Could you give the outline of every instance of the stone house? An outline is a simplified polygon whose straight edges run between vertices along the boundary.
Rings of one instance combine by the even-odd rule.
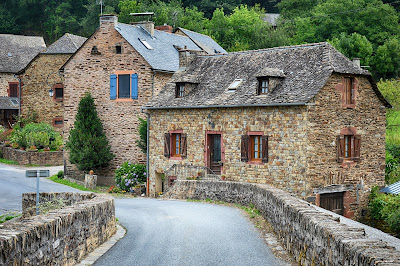
[[[20,106],[20,102],[19,95],[21,83],[17,73],[26,67],[29,63],[37,54],[45,49],[46,45],[42,37],[34,36],[27,36],[7,34],[0,34],[0,125],[9,128],[14,124],[16,115],[18,117]]]
[[[62,133],[63,129],[64,115],[63,96],[64,76],[58,71],[86,40],[87,38],[67,33],[66,34],[35,56],[35,57],[25,68],[18,72],[23,85],[21,88],[21,115],[25,117],[36,115],[36,122],[45,122],[53,125],[58,132]],[[50,96],[49,92],[51,90],[54,96]]]
[[[179,53],[208,53],[199,46],[189,37],[172,33],[172,27],[166,25],[157,27],[150,21],[140,22],[130,25],[119,23],[115,15],[105,15],[100,17],[100,26],[97,30],[80,48],[63,67],[65,80],[64,95],[64,141],[68,140],[69,132],[73,126],[80,98],[89,90],[95,100],[98,114],[101,120],[112,151],[116,156],[111,162],[109,168],[95,172],[98,176],[98,184],[109,185],[114,184],[113,176],[116,168],[124,162],[146,163],[146,155],[136,146],[136,141],[139,137],[137,130],[139,123],[138,117],[146,117],[141,111],[141,107],[166,84],[174,72],[179,69]],[[68,161],[68,152],[65,152],[65,176],[82,182],[84,174]],[[197,43],[204,43],[209,47],[213,47],[221,53],[227,53],[209,37],[205,37]]]
[[[385,124],[386,108],[391,106],[380,93],[370,74],[344,56],[328,43],[318,43],[305,45],[273,48],[262,50],[231,53],[223,55],[201,55],[196,57],[184,68],[176,72],[161,92],[144,107],[150,116],[149,151],[149,171],[150,195],[155,195],[171,184],[174,179],[186,179],[189,175],[184,167],[199,167],[199,176],[204,177],[204,169],[213,174],[220,175],[231,181],[251,182],[268,184],[281,189],[315,204],[350,217],[356,215],[366,203],[370,188],[375,185],[384,185],[385,158]]]

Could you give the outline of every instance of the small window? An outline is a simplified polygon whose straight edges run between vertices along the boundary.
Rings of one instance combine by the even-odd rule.
[[[182,155],[182,137],[180,133],[174,133],[171,135],[172,139],[172,156],[177,157]]]
[[[110,99],[123,99],[124,101],[127,99],[138,99],[138,75],[133,73],[133,71],[117,71],[116,74],[110,75]]]
[[[120,74],[122,75],[118,75],[118,98],[130,98],[130,75],[128,74]]]
[[[269,80],[266,78],[262,78],[264,79],[259,79],[258,82],[259,83],[258,86],[258,95],[265,94],[267,94],[269,89]]]
[[[91,50],[91,54],[96,54],[97,55],[101,54],[98,50],[97,46],[93,46]]]
[[[185,84],[181,83],[178,83],[176,86],[176,98],[179,98],[184,97],[184,92]]]
[[[236,79],[229,85],[228,90],[231,91],[235,91],[238,86],[242,83],[242,79]]]
[[[354,104],[354,92],[355,94],[354,85],[354,78],[352,77],[344,77],[344,104]]]
[[[152,50],[153,50],[152,46],[145,40],[143,39],[139,39],[140,41],[147,49]]]
[[[164,136],[164,156],[168,158],[175,159],[179,158],[180,159],[186,158],[187,150],[187,138],[185,133],[179,133],[183,131],[182,130],[178,130],[178,132],[165,133]]]
[[[9,97],[18,97],[18,82],[10,82],[9,85]]]
[[[248,162],[264,163],[268,162],[268,136],[264,136],[262,132],[249,132],[248,135],[243,135],[241,138],[241,161]]]
[[[62,101],[63,99],[63,84],[55,84],[53,87],[54,93],[53,97],[55,101]]]
[[[122,46],[120,45],[116,45],[115,49],[116,47],[116,54],[122,54]]]
[[[57,117],[53,119],[53,127],[63,127],[64,121],[63,117]]]
[[[358,161],[360,158],[360,150],[361,136],[359,135],[339,135],[337,138],[337,160],[338,162],[349,161]]]

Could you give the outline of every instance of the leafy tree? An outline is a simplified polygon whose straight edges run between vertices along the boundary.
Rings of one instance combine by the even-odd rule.
[[[137,140],[136,141],[137,146],[141,149],[143,153],[147,153],[147,120],[138,117],[139,121],[138,134],[139,132],[139,139]]]
[[[93,98],[90,93],[86,93],[84,97],[81,100],[78,106],[78,110],[75,118],[74,127],[70,132],[70,134],[66,146],[69,151],[71,163],[76,164],[79,170],[83,171],[87,171],[102,168],[108,166],[111,159],[116,156],[110,151],[110,147],[107,139],[103,131],[103,127],[101,122],[97,115],[97,113]]]
[[[389,78],[394,78],[398,76],[400,71],[400,41],[396,38],[391,38],[382,45],[377,48],[376,53],[374,57],[374,68],[377,77],[381,77],[386,79]]]
[[[311,13],[315,6],[316,6],[322,2],[322,0],[283,0],[278,3],[277,6],[281,15],[285,18],[288,19],[293,19],[295,18],[311,16]]]
[[[118,21],[124,23],[130,23],[132,17],[128,14],[133,13],[141,12],[141,4],[134,0],[124,0],[119,2],[118,7],[120,8],[120,12],[118,16]]]
[[[354,58],[361,58],[361,65],[367,65],[370,63],[373,51],[373,46],[369,40],[365,37],[357,33],[353,33],[349,35],[345,33],[341,33],[339,36],[334,38],[331,42],[332,45],[342,53],[351,59]]]

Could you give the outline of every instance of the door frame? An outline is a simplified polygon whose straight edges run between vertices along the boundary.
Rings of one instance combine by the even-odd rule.
[[[205,131],[205,139],[204,156],[204,160],[205,166],[211,169],[211,161],[210,163],[208,159],[210,156],[210,149],[208,148],[210,143],[210,135],[220,135],[221,137],[221,161],[223,164],[221,167],[221,175],[223,174],[225,159],[225,152],[223,138],[223,132],[221,131]]]

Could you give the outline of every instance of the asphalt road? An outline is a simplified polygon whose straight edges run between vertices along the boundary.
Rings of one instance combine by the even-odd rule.
[[[262,239],[252,223],[248,221],[238,209],[230,207],[196,202],[169,201],[141,198],[133,199],[116,199],[116,216],[121,224],[128,230],[126,236],[118,242],[93,265],[105,265],[209,265],[281,265],[281,262],[276,259]]]
[[[57,173],[63,167],[31,167],[27,168],[16,166],[12,166],[4,164],[0,164],[0,215],[11,212],[22,212],[22,193],[36,192],[36,178],[26,178],[25,173],[26,169],[49,169],[51,174]],[[39,183],[40,192],[70,192],[79,191],[79,190],[60,184],[51,181],[45,178],[40,178],[40,185]]]

